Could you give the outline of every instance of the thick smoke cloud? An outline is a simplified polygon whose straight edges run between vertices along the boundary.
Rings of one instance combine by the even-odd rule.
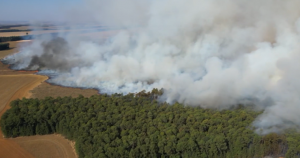
[[[45,68],[50,69],[69,70],[76,65],[69,65],[73,63],[71,63],[66,60],[71,55],[68,48],[68,43],[62,38],[57,37],[53,39],[47,43],[42,43],[41,45],[43,48],[43,52],[40,56],[34,55],[31,60],[30,63],[26,69],[34,69],[39,68],[41,69]]]
[[[239,104],[254,104],[265,112],[253,123],[259,133],[279,132],[287,128],[300,126],[300,74],[299,70],[300,66],[300,12],[300,1],[296,0],[255,0],[251,1],[245,0],[161,0],[141,1],[129,0],[103,1],[88,1],[87,5],[92,15],[108,25],[142,26],[134,31],[123,30],[116,35],[101,43],[80,40],[67,36],[57,39],[42,38],[35,40],[31,46],[23,48],[22,52],[6,58],[8,62],[14,63],[14,69],[40,69],[44,72],[55,72],[56,76],[49,81],[61,85],[77,87],[87,87],[98,88],[101,93],[122,93],[137,92],[145,89],[149,91],[153,88],[164,88],[165,92],[161,99],[170,103],[179,102],[187,105],[198,106],[209,108],[226,109]],[[97,11],[97,7],[104,8],[106,4],[110,7]],[[116,8],[111,11],[107,8]]]

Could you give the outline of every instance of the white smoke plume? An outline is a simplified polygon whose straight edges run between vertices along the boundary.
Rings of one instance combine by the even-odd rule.
[[[279,132],[287,128],[300,126],[300,61],[300,0],[294,0],[172,0],[116,0],[112,1],[100,0],[101,1],[91,0],[86,3],[85,9],[90,17],[108,25],[129,26],[135,26],[128,30],[124,29],[104,42],[100,43],[77,39],[68,35],[58,39],[42,38],[35,40],[32,45],[23,48],[22,52],[5,58],[18,69],[40,69],[44,71],[52,71],[57,74],[49,81],[57,84],[76,87],[97,88],[102,93],[122,93],[137,92],[143,90],[149,91],[153,88],[164,88],[165,92],[162,99],[170,103],[179,102],[183,104],[208,108],[226,109],[235,105],[252,103],[265,111],[253,124],[261,134],[272,132]]]

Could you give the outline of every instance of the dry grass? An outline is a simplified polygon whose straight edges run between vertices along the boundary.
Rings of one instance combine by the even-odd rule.
[[[9,29],[14,29],[23,30],[27,30],[31,28],[28,26],[20,26],[18,27],[10,27]],[[8,29],[3,29],[3,30],[7,30]]]
[[[25,40],[21,41],[16,41],[6,42],[4,43],[9,43],[10,45],[10,49],[6,50],[1,50],[0,53],[0,59],[1,59],[8,55],[19,52],[21,47],[24,46],[25,46],[31,43],[31,41],[29,40]]]
[[[16,27],[2,28],[0,30],[15,30],[13,29],[22,30],[26,30],[31,29],[31,26],[16,26]],[[3,26],[5,26],[4,24]],[[0,24],[0,26],[1,26],[1,25]]]
[[[14,75],[19,74],[17,75],[26,74],[32,74],[38,71],[18,71],[12,70],[8,68],[8,65],[4,65],[1,61],[0,63],[0,76],[5,75]]]
[[[4,139],[0,139],[0,157],[3,158],[34,158],[33,155],[32,155],[15,142],[10,140]]]
[[[26,35],[27,32],[30,35],[37,35],[47,33],[62,33],[67,31],[59,30],[41,30],[43,31],[37,30],[39,31],[29,31],[13,32],[0,32],[0,37],[4,37],[17,36],[22,36]]]
[[[97,95],[98,93],[98,91],[93,89],[86,89],[74,88],[58,86],[49,84],[50,83],[43,82],[38,86],[32,90],[31,89],[31,94],[32,94],[31,98],[37,98],[42,99],[48,96],[55,97],[62,97],[67,96],[78,97],[80,94],[86,97],[89,97],[93,95]]]
[[[30,31],[26,32],[27,31],[23,31],[21,32],[0,32],[0,37],[4,37],[17,36],[24,36],[27,34],[25,33],[31,34],[31,32]]]
[[[11,100],[24,97],[29,96],[29,91],[42,82],[48,78],[44,76],[35,75],[31,74],[19,74],[17,75],[0,75],[0,110],[2,110]]]
[[[46,76],[36,75],[33,74],[33,72],[21,72],[10,70],[7,65],[4,65],[4,64],[0,62],[0,113],[0,117],[4,111],[2,109],[9,104],[10,101],[19,98],[25,97],[29,97],[30,95],[30,90],[37,86],[42,82],[46,80],[47,78]]]
[[[37,136],[24,137],[14,138],[13,141],[20,145],[23,148],[35,157],[38,158],[75,158],[77,157],[72,146],[72,142],[66,139],[59,135],[55,135],[53,134],[51,135],[45,135],[41,136],[37,135]]]

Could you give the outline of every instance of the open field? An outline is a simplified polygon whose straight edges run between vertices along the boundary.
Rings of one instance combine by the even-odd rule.
[[[9,69],[8,66],[0,62],[0,117],[9,107],[10,101],[19,98],[27,97],[28,98],[43,98],[47,96],[56,97],[61,96],[59,97],[69,96],[76,97],[81,94],[86,97],[93,95],[98,94],[98,91],[93,89],[86,89],[63,87],[49,84],[44,82],[47,78],[46,76],[34,75],[35,71],[17,71]],[[65,158],[72,158],[77,156],[73,147],[75,144],[59,135],[51,134],[53,135],[23,137],[6,139],[0,137],[0,158],[15,158],[13,157],[22,158],[29,158],[33,157],[40,158],[60,157]],[[9,43],[11,49],[2,51],[0,51],[0,60],[6,56],[20,51],[20,46],[30,44],[32,41],[13,41],[5,43]],[[106,37],[116,33],[115,31],[107,31],[109,32],[89,33],[83,33],[82,36],[88,36],[93,38],[102,37]],[[22,33],[26,34],[26,32],[2,32],[0,36],[16,36],[23,35]],[[34,31],[34,34],[47,33],[60,32],[63,30],[47,30],[43,31]],[[16,28],[10,28],[13,29],[28,29],[24,27]],[[73,29],[73,31],[80,31],[85,29]],[[48,28],[51,29],[55,29],[54,27]],[[29,32],[27,33],[31,34],[33,33]]]
[[[50,135],[45,135],[41,136],[37,135],[38,136],[22,137],[11,139],[35,157],[38,158],[74,158],[76,157],[74,149],[70,146],[72,146],[72,142],[66,139],[59,135],[53,135],[55,134]]]
[[[0,63],[0,112],[1,110],[0,115],[1,116],[5,110],[2,109],[7,108],[10,101],[18,98],[27,97],[30,95],[29,91],[47,79],[47,77],[45,76],[31,74],[34,72],[21,72],[10,70],[7,65],[5,65],[2,63]]]
[[[15,99],[25,97],[29,95],[28,91],[33,88],[46,79],[46,77],[44,76],[39,76],[31,74],[18,74],[20,75],[14,74],[16,75],[0,75],[0,107],[1,113],[0,111],[0,116],[10,107],[8,106],[10,101]],[[33,157],[32,155],[15,142],[10,139],[3,139],[3,137],[0,137],[0,157],[3,158],[15,158],[13,157],[20,158],[28,158]],[[1,131],[0,134],[2,135]]]
[[[0,117],[9,107],[10,101],[19,98],[27,97],[27,98],[31,96],[30,90],[34,89],[36,87],[43,82],[43,86],[40,87],[32,92],[42,93],[38,97],[43,97],[43,92],[45,88],[51,93],[46,93],[45,97],[47,95],[58,96],[62,96],[71,95],[78,96],[81,92],[85,95],[91,96],[89,95],[97,94],[97,90],[83,90],[79,89],[73,90],[73,88],[68,88],[57,86],[52,86],[44,82],[47,78],[46,76],[36,75],[35,76],[33,71],[15,71],[8,68],[8,66],[0,62]],[[52,134],[54,135],[24,137],[9,139],[5,139],[1,136],[0,138],[0,157],[3,158],[47,158],[51,157],[56,158],[56,157],[69,158],[77,157],[73,148],[69,140],[65,139],[61,136]],[[0,59],[10,54],[18,52],[20,42],[8,42],[15,48],[8,50],[4,51],[0,51]],[[54,92],[58,91],[59,93]],[[0,135],[2,134],[0,131]]]
[[[90,97],[90,96],[98,94],[98,91],[93,89],[88,89],[72,88],[59,86],[48,84],[50,83],[43,82],[38,86],[29,92],[32,94],[30,98],[35,98],[42,99],[46,97],[46,96],[57,97],[61,97],[68,96],[77,97],[81,94],[86,97]]]
[[[59,30],[45,30],[43,31],[29,31],[13,32],[0,32],[0,37],[4,37],[17,36],[25,36],[27,32],[29,35],[37,35],[45,33],[58,33],[63,31]]]
[[[90,38],[97,38],[101,37],[102,38],[106,38],[119,32],[120,30],[115,28],[115,29],[109,28],[113,30],[111,30],[110,31],[108,27],[104,27],[100,25],[50,25],[51,26],[45,25],[47,26],[36,26],[34,27],[30,26],[26,26],[12,27],[4,29],[0,29],[1,30],[20,30],[21,31],[11,32],[0,32],[0,37],[20,36],[24,36],[28,33],[30,35],[50,34],[53,33],[67,33],[71,32],[81,36],[89,37]],[[33,31],[24,31],[21,30],[32,30]],[[102,30],[104,29],[108,29],[106,31]]]
[[[1,59],[8,55],[19,52],[20,48],[20,46],[24,46],[29,44],[32,42],[29,40],[25,40],[21,41],[14,41],[6,42],[4,43],[9,43],[10,45],[10,49],[6,50],[4,50],[0,51],[0,59]]]
[[[4,37],[17,36],[24,36],[27,34],[25,33],[31,34],[31,32],[29,31],[27,32],[0,32],[0,37]]]
[[[10,101],[15,99],[24,97],[29,96],[29,91],[42,82],[48,78],[46,76],[42,76],[30,74],[17,74],[15,75],[0,75],[0,95],[1,93],[0,100],[0,110],[2,110]]]
[[[0,137],[0,157],[3,158],[28,158],[32,157],[43,158],[57,157],[70,158],[76,157],[74,150],[71,145],[71,142],[58,135],[47,135],[45,136],[34,136],[17,138],[9,139],[3,139],[3,137]],[[9,107],[10,101],[19,98],[26,97],[30,97],[30,90],[37,86],[48,78],[45,76],[31,74],[34,72],[23,72],[15,71],[8,69],[8,66],[1,63],[0,66],[0,111],[1,109],[0,117]],[[3,134],[0,132],[1,136]]]
[[[10,140],[0,138],[0,157],[3,158],[34,158],[33,155],[32,155],[15,142]]]
[[[15,27],[11,27],[8,29],[16,29],[21,30],[25,30],[29,29],[29,26],[19,26]],[[2,29],[0,29],[1,30],[9,30],[6,28]]]
[[[15,99],[24,97],[29,96],[29,95],[28,91],[36,86],[46,79],[48,78],[44,76],[39,76],[27,73],[18,73],[15,71],[8,69],[8,66],[1,63],[0,66],[0,95],[0,116],[10,107],[8,106],[10,101]],[[10,139],[4,139],[1,135],[0,140],[0,157],[3,158],[33,158],[33,155],[31,154],[20,146],[19,144],[15,142]],[[1,57],[2,59],[3,55],[3,51],[0,51]],[[11,50],[12,51],[7,53],[9,54],[13,51]],[[1,131],[0,134],[2,135]]]

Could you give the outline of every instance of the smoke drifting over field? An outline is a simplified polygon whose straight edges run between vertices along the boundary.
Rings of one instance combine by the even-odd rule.
[[[127,25],[141,26],[136,32],[131,32],[124,30],[101,44],[89,41],[83,41],[67,36],[55,39],[43,38],[34,41],[32,45],[24,48],[21,53],[5,58],[9,62],[14,63],[15,69],[40,69],[45,72],[49,71],[57,73],[56,77],[52,78],[50,82],[66,86],[98,88],[102,93],[122,93],[137,92],[145,89],[149,91],[153,88],[164,88],[165,93],[162,99],[171,103],[176,101],[189,105],[223,109],[242,103],[247,104],[254,104],[266,111],[253,123],[259,130],[263,128],[263,133],[276,132],[292,127],[300,125],[300,71],[300,9],[300,0],[263,0],[190,0],[186,1],[180,0],[127,0],[103,1],[88,1],[86,8],[91,17],[109,25]]]

